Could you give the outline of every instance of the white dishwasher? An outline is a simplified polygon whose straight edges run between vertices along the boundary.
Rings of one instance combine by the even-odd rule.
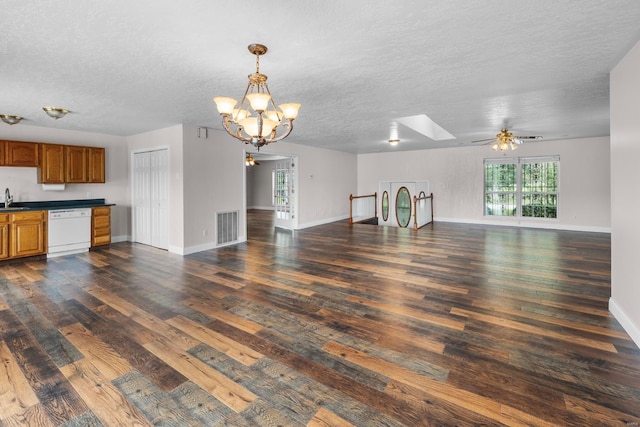
[[[48,218],[48,251],[47,258],[89,251],[91,241],[91,208],[77,208],[71,209],[50,210]]]

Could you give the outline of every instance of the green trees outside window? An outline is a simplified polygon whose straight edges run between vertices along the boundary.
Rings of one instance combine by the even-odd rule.
[[[485,215],[494,216],[549,218],[557,218],[558,212],[558,181],[559,157],[546,157],[544,158],[485,159]]]

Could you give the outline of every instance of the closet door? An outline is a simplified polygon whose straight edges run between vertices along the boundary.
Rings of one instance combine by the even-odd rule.
[[[141,243],[168,250],[168,210],[169,206],[168,199],[169,172],[168,163],[168,149],[133,154],[134,155],[132,176],[133,234],[133,238],[135,242]]]
[[[150,152],[150,192],[151,208],[150,212],[151,218],[151,245],[163,249],[168,249],[168,186],[169,182],[168,177],[168,149]]]
[[[150,172],[150,152],[135,153],[133,157],[132,186],[132,208],[133,240],[136,242],[151,245],[151,223]]]

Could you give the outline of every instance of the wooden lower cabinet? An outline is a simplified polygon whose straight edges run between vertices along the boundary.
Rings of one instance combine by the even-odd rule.
[[[108,207],[96,207],[92,208],[92,214],[91,247],[109,244],[111,243],[110,211],[112,208]]]
[[[9,229],[10,227],[9,214],[0,214],[0,260],[9,258],[10,254],[9,247]]]
[[[29,212],[10,213],[10,220],[9,238],[10,246],[10,257],[13,258],[37,255],[46,254],[47,250],[47,215],[46,211],[27,211]]]

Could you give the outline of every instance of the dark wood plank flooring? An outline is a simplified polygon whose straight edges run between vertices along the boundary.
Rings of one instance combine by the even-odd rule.
[[[274,229],[271,212],[249,211],[249,242],[183,257],[139,244],[120,243],[79,255],[50,259],[29,259],[0,266],[0,426],[47,426],[152,425],[175,426],[498,426],[640,426],[640,351],[607,310],[610,293],[610,238],[609,234],[436,223],[417,231],[340,222],[293,232]]]

